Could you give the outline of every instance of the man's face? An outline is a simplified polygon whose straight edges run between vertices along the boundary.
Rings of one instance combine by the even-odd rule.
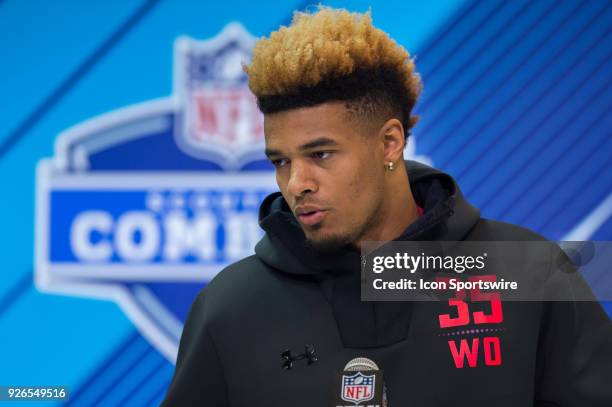
[[[346,244],[359,242],[378,222],[382,205],[384,171],[383,146],[376,134],[368,134],[365,128],[349,118],[344,103],[331,102],[314,106],[265,115],[264,124],[266,144],[266,153],[276,169],[276,179],[282,194],[301,226],[309,242],[318,250],[332,250]]]

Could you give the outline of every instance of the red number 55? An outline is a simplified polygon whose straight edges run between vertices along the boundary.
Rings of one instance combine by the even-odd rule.
[[[476,311],[472,313],[473,320],[475,324],[490,324],[501,323],[503,319],[502,305],[499,292],[489,292],[485,293],[481,292],[479,288],[474,288],[470,290],[470,297],[472,301],[489,301],[491,305],[491,312],[488,314],[482,311]],[[454,317],[449,314],[443,314],[439,315],[439,323],[441,328],[448,328],[468,325],[470,322],[470,316],[469,305],[465,300],[466,294],[464,290],[456,290],[455,298],[447,300],[450,306],[456,307],[456,316]],[[487,275],[483,276],[473,276],[467,280],[471,282],[480,281],[487,281],[492,282],[496,281],[496,275]],[[439,277],[435,279],[441,282],[443,281],[449,284],[451,279],[450,277]]]

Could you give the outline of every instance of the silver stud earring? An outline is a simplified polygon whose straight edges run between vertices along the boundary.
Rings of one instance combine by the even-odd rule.
[[[394,166],[394,162],[391,161],[386,164],[386,169],[389,171],[394,171],[395,167]]]

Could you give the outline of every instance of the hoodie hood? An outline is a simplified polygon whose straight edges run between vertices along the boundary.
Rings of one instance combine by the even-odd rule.
[[[275,192],[264,199],[259,212],[259,223],[266,233],[255,247],[255,252],[262,262],[279,272],[296,275],[310,276],[320,284],[326,297],[332,306],[344,345],[348,347],[374,347],[392,344],[405,338],[409,324],[410,304],[393,302],[360,302],[360,252],[352,246],[345,246],[332,253],[320,253],[309,245],[300,226],[280,192]],[[405,161],[410,185],[415,201],[424,211],[423,215],[394,240],[429,240],[452,241],[462,240],[480,219],[480,212],[465,200],[455,181],[447,174],[415,161]]]

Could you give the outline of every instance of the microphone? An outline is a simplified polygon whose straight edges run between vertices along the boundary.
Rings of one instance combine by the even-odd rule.
[[[336,389],[335,393],[333,406],[338,407],[344,407],[345,402],[353,403],[350,407],[357,406],[388,407],[387,392],[383,379],[383,373],[375,362],[368,358],[362,357],[357,357],[348,362],[339,378],[336,382],[340,388],[339,395]]]
[[[375,362],[368,358],[362,357],[358,357],[353,359],[347,363],[344,369],[346,371],[364,371],[370,370],[377,371],[380,369]]]

